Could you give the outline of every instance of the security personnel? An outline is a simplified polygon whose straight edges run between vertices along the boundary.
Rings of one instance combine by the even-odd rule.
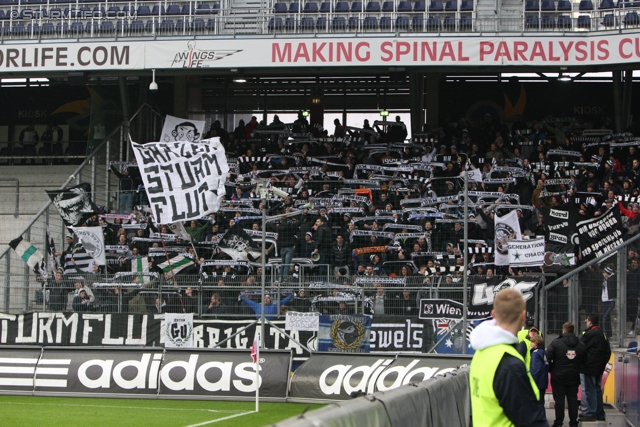
[[[476,351],[470,367],[470,384],[473,427],[500,427],[515,426],[548,427],[544,408],[539,403],[539,390],[533,379],[526,369],[524,359],[515,348],[518,341],[517,334],[524,322],[526,314],[526,305],[521,293],[513,289],[509,288],[501,291],[495,296],[492,320],[484,322],[474,329],[470,336],[471,345]]]
[[[517,349],[520,354],[524,358],[527,371],[530,371],[531,359],[531,337],[537,335],[541,335],[536,327],[532,325],[530,327],[528,324],[531,321],[527,320],[527,325],[524,327],[526,328],[519,331],[517,336],[520,343],[517,345]]]

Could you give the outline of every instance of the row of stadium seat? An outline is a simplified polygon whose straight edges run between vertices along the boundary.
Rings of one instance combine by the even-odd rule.
[[[525,3],[525,11],[548,11],[552,12],[556,11],[572,11],[572,5],[571,1],[567,0],[559,0],[556,8],[555,0],[542,0],[542,3],[538,0],[527,0]]]
[[[108,2],[113,3],[113,0],[0,0],[0,6],[9,5],[19,6],[20,5],[24,6],[27,5],[43,5],[59,3],[63,4],[88,3],[104,3]],[[158,0],[137,0],[137,3],[158,3]],[[213,1],[207,0],[208,3],[212,3]],[[123,3],[127,3],[124,0]]]
[[[99,23],[96,21],[84,23],[80,22],[64,23],[59,22],[56,24],[49,22],[41,24],[33,23],[26,24],[19,22],[11,26],[2,26],[2,34],[6,36],[22,37],[30,35],[55,35],[68,34],[74,36],[91,35],[113,35],[118,34],[133,35],[147,33],[154,33],[170,35],[193,31],[200,32],[212,32],[215,28],[215,19],[207,19],[197,18],[192,21],[167,19],[160,22],[152,20],[145,21],[135,20],[129,22],[125,20],[109,21],[105,20]]]
[[[153,16],[167,16],[204,15],[215,14],[219,13],[220,3],[214,3],[212,9],[209,4],[199,4],[195,11],[188,3],[181,7],[175,4],[165,7],[140,5],[136,8],[130,8],[126,5],[122,7],[116,6],[110,6],[106,9],[103,7],[95,6],[93,9],[86,6],[78,8],[71,8],[67,7],[63,9],[57,7],[53,7],[49,9],[43,8],[34,9],[28,8],[0,10],[0,19],[18,19],[47,17],[58,18],[66,17],[79,18],[84,18],[113,17],[125,15],[134,15],[138,17]]]
[[[572,28],[572,19],[568,16],[558,16],[556,21],[555,17],[551,15],[543,15],[541,19],[536,15],[529,15],[525,17],[525,28],[532,29],[568,29]],[[636,11],[629,11],[622,19],[622,24],[628,27],[635,27],[640,25],[640,17]],[[592,21],[591,16],[583,15],[578,17],[576,24],[576,28],[583,29],[592,29]],[[612,27],[616,26],[616,17],[612,14],[608,14],[603,17],[601,24],[605,27]]]
[[[404,0],[396,3],[395,1],[385,1],[381,4],[379,1],[369,1],[366,5],[361,1],[353,1],[350,6],[348,1],[338,1],[333,8],[331,2],[325,2],[321,3],[319,8],[317,2],[306,2],[302,8],[300,3],[294,2],[289,4],[282,2],[275,3],[274,8],[274,13],[350,13],[367,12],[365,13],[412,12],[424,12],[428,10],[430,12],[457,12],[455,11],[469,12],[474,10],[474,5],[473,0],[462,0],[459,9],[457,0],[449,0],[443,3],[443,0],[431,0],[427,10],[425,1],[418,0],[414,3]]]
[[[337,16],[330,21],[325,17],[320,17],[316,20],[310,17],[304,17],[298,21],[295,17],[291,17],[283,19],[279,17],[271,18],[268,25],[268,29],[272,31],[289,30],[335,30],[339,31],[364,29],[365,30],[390,29],[394,28],[406,30],[412,29],[416,31],[421,31],[425,29],[428,31],[454,31],[471,30],[472,26],[472,20],[471,16],[463,16],[458,20],[452,16],[445,16],[442,22],[439,16],[430,16],[426,19],[421,16],[399,16],[394,20],[390,17],[381,17],[378,21],[377,17],[370,16],[366,17],[362,20],[358,17],[353,16],[348,18]]]

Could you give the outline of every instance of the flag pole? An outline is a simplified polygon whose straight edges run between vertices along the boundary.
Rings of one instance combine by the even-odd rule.
[[[255,382],[256,386],[255,407],[255,412],[259,412],[259,384],[260,386],[259,379],[260,379],[259,372],[259,361],[260,345],[258,344],[256,349],[255,368],[256,375]],[[259,331],[258,333],[259,337],[261,335]],[[260,343],[260,339],[257,342]]]

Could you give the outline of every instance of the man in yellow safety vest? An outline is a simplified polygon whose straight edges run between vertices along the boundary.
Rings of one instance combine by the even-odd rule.
[[[518,342],[517,334],[525,321],[526,313],[526,304],[520,292],[510,288],[502,290],[496,294],[492,313],[493,319],[482,323],[471,333],[470,339],[471,345],[476,351],[470,367],[470,385],[472,412],[472,420],[474,427],[506,427],[515,426],[548,427],[545,410],[539,403],[539,390],[533,379],[526,369],[524,359],[515,348]]]

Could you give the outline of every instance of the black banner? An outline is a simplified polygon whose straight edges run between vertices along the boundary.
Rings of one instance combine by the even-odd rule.
[[[528,308],[532,305],[534,293],[533,292],[540,280],[536,277],[519,276],[504,278],[499,276],[489,277],[474,276],[474,282],[471,294],[471,299],[468,310],[469,320],[478,319],[483,319],[491,317],[491,313],[495,296],[499,291],[507,288],[511,288],[521,292],[526,302]]]
[[[372,319],[370,338],[370,352],[403,352],[407,351],[422,352],[428,352],[433,339],[433,330],[431,322],[424,322],[414,316],[413,317],[397,316],[377,316]]]
[[[81,226],[85,220],[95,214],[103,213],[92,201],[91,196],[91,185],[87,183],[82,183],[76,186],[67,188],[63,190],[45,190],[54,205],[58,211],[61,217],[67,226]]]
[[[357,392],[370,393],[389,390],[411,382],[416,383],[429,379],[435,375],[443,374],[470,362],[472,356],[410,355],[396,357],[370,354],[366,355],[360,354],[318,353],[311,356],[309,360],[299,367],[292,378],[290,397],[338,400],[343,400],[351,398],[351,394]]]
[[[0,345],[75,346],[129,346],[164,347],[164,336],[160,331],[164,329],[164,314],[129,315],[125,314],[79,313],[61,313],[40,312],[21,315],[0,314]],[[431,342],[432,332],[431,322],[422,322],[416,317],[390,316],[374,317],[371,329],[371,351],[381,352],[426,351]],[[254,320],[224,320],[198,318],[194,320],[194,348],[212,348],[218,343],[230,337],[245,327],[242,332],[222,344],[221,349],[249,349],[253,341],[258,323],[249,326]],[[293,340],[268,324],[265,327],[265,344],[267,348],[274,349],[291,350],[294,357],[305,357],[309,354],[297,341],[311,350],[317,350],[317,336],[315,332],[293,330],[287,332]],[[285,320],[273,321],[278,328],[285,329]]]
[[[421,299],[420,304],[419,319],[462,319],[463,317],[464,304],[448,299]]]
[[[587,262],[600,256],[624,243],[623,237],[622,224],[619,207],[616,205],[611,208],[601,215],[597,217],[579,222],[576,227],[578,232],[579,244],[582,256],[582,262]]]
[[[4,372],[0,378],[0,391],[15,394],[45,394],[60,393],[76,395],[98,394],[105,395],[192,396],[253,398],[256,390],[255,366],[248,351],[198,350],[164,350],[160,348],[97,348],[45,347],[40,356],[40,349],[3,349],[3,357],[0,363]],[[260,354],[260,395],[273,398],[286,398],[291,353],[287,351],[263,350]]]
[[[545,238],[547,250],[559,253],[562,252],[568,252],[573,253],[573,245],[571,237],[575,230],[576,218],[576,213],[572,205],[565,205],[565,206],[550,208],[543,208],[542,212],[544,216],[544,223],[547,224]]]

